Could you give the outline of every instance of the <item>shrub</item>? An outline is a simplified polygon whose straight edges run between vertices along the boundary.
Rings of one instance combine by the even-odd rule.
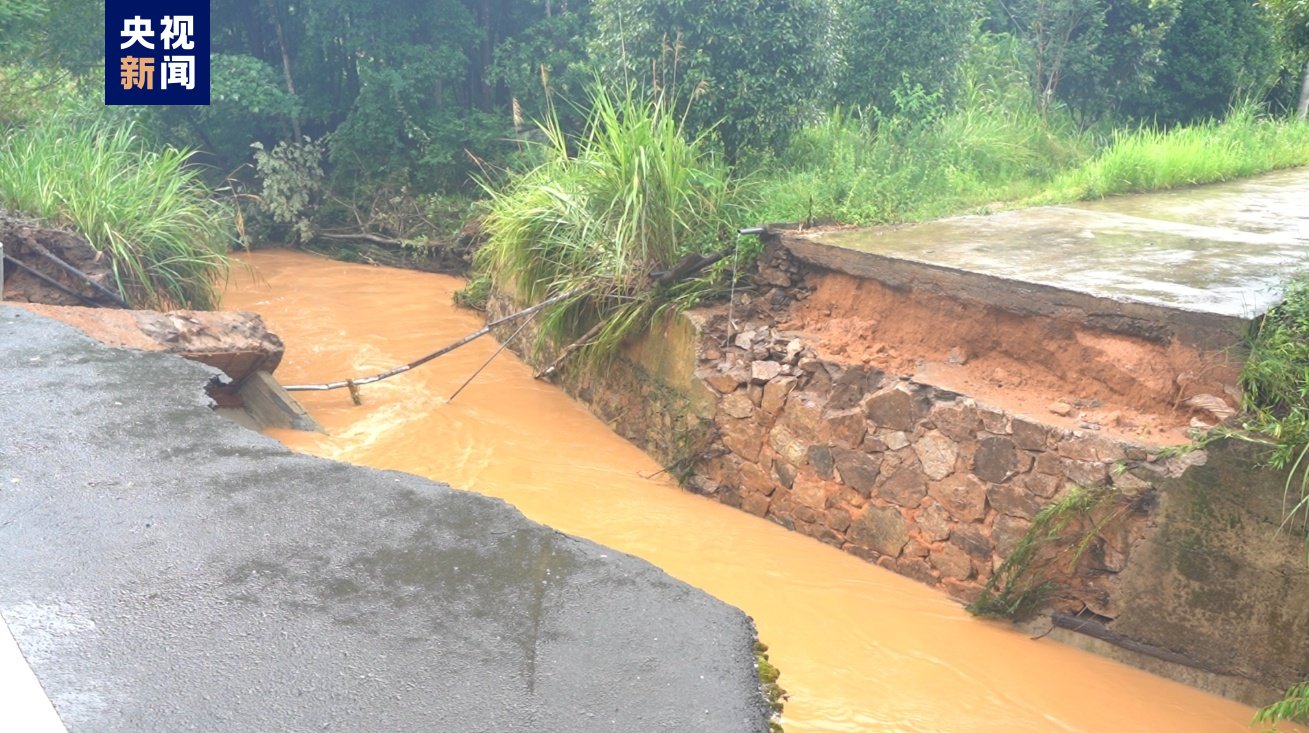
[[[780,148],[793,128],[813,119],[829,98],[833,57],[831,40],[832,16],[830,0],[790,0],[786,2],[760,2],[756,0],[721,0],[705,3],[676,0],[596,0],[592,9],[597,34],[592,46],[593,55],[608,78],[630,80],[647,79],[657,66],[657,83],[666,87],[667,99],[682,105],[696,99],[687,120],[692,135],[715,130],[731,163],[749,148]]]
[[[546,312],[541,335],[562,344],[587,332],[582,354],[589,365],[609,359],[628,336],[639,331],[666,309],[692,305],[714,287],[712,276],[694,278],[663,288],[652,287],[655,272],[668,270],[684,256],[721,248],[736,215],[735,188],[722,164],[706,151],[704,136],[689,139],[661,99],[643,103],[631,92],[617,97],[597,85],[591,95],[591,112],[583,136],[570,141],[557,124],[547,121],[539,165],[509,178],[504,187],[486,187],[491,200],[482,226],[490,240],[478,253],[478,266],[491,276],[496,287],[536,303],[547,296],[572,291],[584,294]]]

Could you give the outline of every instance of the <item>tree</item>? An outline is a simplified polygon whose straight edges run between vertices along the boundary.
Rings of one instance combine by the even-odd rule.
[[[982,8],[976,0],[837,0],[839,46],[842,60],[835,84],[835,99],[840,105],[873,108],[889,113],[895,111],[896,92],[918,88],[931,95],[948,93],[965,54]]]
[[[1056,98],[1060,84],[1069,66],[1086,63],[1094,57],[1094,51],[1101,41],[1105,26],[1106,6],[1101,0],[998,0],[998,5],[1009,29],[1027,46],[1031,68],[1030,76],[1040,109],[1044,115]]]
[[[1299,83],[1295,85],[1299,88],[1296,115],[1302,119],[1309,117],[1309,0],[1265,0],[1262,4],[1266,7],[1274,25],[1284,72]]]
[[[1104,0],[1103,27],[1097,43],[1084,54],[1074,56],[1067,64],[1058,95],[1084,122],[1113,116],[1125,102],[1140,96],[1153,82],[1162,62],[1162,42],[1168,29],[1176,17],[1180,0]]]
[[[691,133],[714,128],[730,161],[737,161],[746,148],[776,148],[782,145],[790,131],[810,119],[831,97],[833,11],[829,0],[717,0],[711,3],[688,0],[596,0],[593,9],[597,36],[592,45],[593,56],[606,78],[648,82],[671,93],[679,105],[691,104],[687,123]]]
[[[1167,123],[1188,122],[1208,117],[1222,117],[1233,103],[1245,99],[1261,100],[1275,79],[1277,63],[1270,20],[1265,9],[1246,0],[1182,0],[1176,20],[1168,27],[1161,44],[1161,65],[1154,82],[1129,109],[1139,117],[1156,119]]]

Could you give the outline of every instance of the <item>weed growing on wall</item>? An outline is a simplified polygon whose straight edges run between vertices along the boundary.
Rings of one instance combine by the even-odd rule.
[[[1059,500],[1042,508],[1033,519],[1032,525],[984,586],[977,600],[966,608],[974,615],[1021,620],[1036,612],[1059,588],[1058,577],[1072,572],[1093,541],[1110,523],[1124,515],[1129,504],[1122,495],[1108,488],[1075,487]]]

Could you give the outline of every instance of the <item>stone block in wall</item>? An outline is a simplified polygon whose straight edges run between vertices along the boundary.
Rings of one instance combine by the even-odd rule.
[[[935,403],[928,418],[939,432],[958,442],[972,441],[981,429],[982,423],[977,407],[970,399],[961,399]]]
[[[755,493],[767,496],[772,494],[778,485],[771,478],[756,462],[743,462],[739,469],[739,485],[744,492]]]
[[[934,482],[928,486],[928,493],[958,522],[973,522],[981,520],[986,515],[987,485],[971,474],[958,473],[940,482]]]
[[[1006,514],[1002,514],[996,518],[992,532],[992,537],[998,559],[1002,560],[1009,556],[1031,526],[1031,522],[1027,519]]]
[[[753,417],[755,409],[754,405],[747,396],[738,392],[736,392],[723,397],[719,404],[719,410],[732,418],[741,419],[747,419]]]
[[[806,513],[813,516],[805,521],[814,521],[818,518],[815,512],[826,510],[829,491],[828,484],[815,474],[802,469],[797,475],[791,490],[790,496],[797,506],[797,513],[800,507],[805,507],[812,511]]]
[[[893,558],[898,556],[909,541],[909,534],[905,519],[899,509],[893,506],[881,507],[870,504],[852,523],[846,534],[848,541],[885,557]]]
[[[1025,482],[1010,482],[1003,484],[993,484],[989,486],[987,494],[989,505],[1002,515],[1031,520],[1045,503],[1043,498],[1029,492]]]
[[[928,431],[912,445],[924,472],[928,478],[935,480],[942,480],[954,472],[959,452],[957,443],[938,431]]]
[[[791,393],[783,410],[781,420],[798,435],[803,436],[811,442],[817,442],[822,437],[824,399],[820,396],[808,391]]]
[[[949,538],[954,520],[950,515],[940,504],[933,501],[920,509],[915,517],[914,523],[917,527],[922,538],[929,542],[943,542]]]
[[[798,467],[807,464],[808,449],[809,443],[791,430],[786,424],[777,424],[768,434],[769,446],[780,456],[794,466]]]
[[[771,466],[774,478],[776,478],[778,485],[788,488],[792,487],[796,475],[796,471],[795,467],[778,458],[771,459]]]
[[[944,578],[951,578],[959,580],[966,580],[974,575],[972,560],[968,553],[956,545],[950,543],[946,543],[932,551],[929,557],[929,562],[940,574]]]
[[[771,500],[769,496],[757,493],[750,493],[743,496],[741,500],[740,508],[744,511],[756,516],[763,517],[767,515]]]
[[[857,407],[835,410],[830,409],[830,402],[829,409],[825,411],[822,416],[823,425],[822,432],[829,436],[831,443],[835,446],[848,449],[855,449],[862,445],[867,431],[867,421],[863,410]]]
[[[983,480],[993,483],[1000,483],[1027,469],[1031,459],[1024,452],[1020,451],[1014,441],[1007,437],[994,436],[985,438],[980,441],[973,459],[973,473]]]
[[[1092,487],[1106,485],[1109,480],[1109,465],[1096,461],[1087,461],[1068,459],[1062,459],[1062,472],[1069,482],[1081,486]]]
[[[751,382],[761,385],[781,375],[782,365],[778,362],[762,360],[756,360],[751,363],[750,368],[750,376]]]
[[[788,395],[796,388],[799,380],[792,376],[781,376],[770,381],[764,387],[760,407],[764,412],[775,416],[780,413],[786,403]]]
[[[720,394],[729,394],[735,391],[750,380],[750,374],[745,368],[738,366],[734,366],[724,369],[709,369],[703,370],[704,374],[697,372],[697,376],[705,383]]]
[[[808,450],[808,458],[810,463],[822,478],[829,480],[833,479],[835,475],[834,471],[835,467],[834,458],[831,447],[826,445],[811,445]]]
[[[842,483],[854,489],[866,498],[870,496],[881,471],[883,457],[879,454],[868,454],[861,451],[833,447],[830,451],[836,471]]]
[[[919,506],[928,493],[928,480],[917,460],[903,462],[876,490],[876,495],[888,501],[907,508],[914,508]]]
[[[974,559],[976,567],[990,567],[995,549],[990,537],[984,535],[977,525],[956,525],[952,532],[949,542],[961,549]]]
[[[767,433],[764,427],[752,420],[721,417],[715,421],[718,428],[720,437],[725,447],[744,460],[751,462],[757,462]]]
[[[898,383],[865,398],[862,405],[869,420],[879,427],[897,431],[912,431],[922,415],[918,400],[903,383]]]
[[[1056,475],[1040,472],[1040,457],[1037,458],[1035,470],[1017,478],[1013,483],[1025,492],[1038,499],[1041,504],[1055,495],[1064,484],[1064,477]]]
[[[1011,424],[1013,440],[1020,449],[1031,451],[1042,451],[1046,449],[1049,436],[1049,430],[1039,423],[1022,417],[1014,417]]]
[[[828,510],[826,514],[826,525],[836,532],[845,532],[849,527],[852,520],[851,513],[845,508],[835,507]]]
[[[979,411],[984,432],[998,435],[1008,435],[1012,433],[1011,416],[1006,412],[997,408],[981,407]]]

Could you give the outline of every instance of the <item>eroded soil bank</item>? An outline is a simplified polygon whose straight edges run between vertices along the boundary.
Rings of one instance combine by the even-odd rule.
[[[430,475],[510,502],[538,521],[648,559],[671,574],[742,608],[754,618],[790,693],[785,722],[788,731],[1087,731],[1246,731],[1252,709],[999,624],[977,621],[943,594],[795,532],[678,488],[651,458],[613,433],[610,425],[626,433],[681,425],[654,381],[623,383],[624,374],[609,374],[630,410],[600,421],[557,389],[531,379],[531,369],[505,352],[455,401],[448,398],[497,346],[481,340],[423,368],[363,389],[364,407],[354,407],[344,393],[305,394],[303,400],[332,436],[278,432],[278,437],[300,449],[358,463]],[[480,328],[480,318],[447,305],[460,282],[451,278],[332,262],[285,251],[251,255],[256,279],[239,273],[227,298],[227,306],[256,310],[288,341],[282,374],[285,381],[316,382],[381,371]],[[686,334],[673,324],[648,349],[645,359],[691,375],[696,365],[671,358]],[[701,392],[700,404],[714,407],[719,401]],[[633,609],[634,624],[649,611]]]
[[[663,324],[602,375],[570,374],[564,384],[625,436],[648,449],[692,489],[968,601],[974,601],[1032,528],[1039,512],[1081,490],[1103,495],[1112,510],[1073,518],[1043,569],[1058,589],[1047,600],[1047,609],[1077,616],[1080,629],[1115,642],[1098,648],[1126,660],[1257,705],[1275,699],[1309,661],[1309,637],[1309,610],[1287,598],[1309,598],[1309,577],[1298,540],[1278,530],[1282,477],[1260,471],[1250,453],[1223,444],[1187,454],[1164,449],[1187,443],[1187,429],[1214,426],[1236,406],[1237,352],[1213,344],[1229,327],[1183,315],[1151,321],[1150,311],[1113,313],[1000,297],[1009,307],[939,286],[912,288],[800,262],[782,241],[771,243],[753,288],[734,300]]]

